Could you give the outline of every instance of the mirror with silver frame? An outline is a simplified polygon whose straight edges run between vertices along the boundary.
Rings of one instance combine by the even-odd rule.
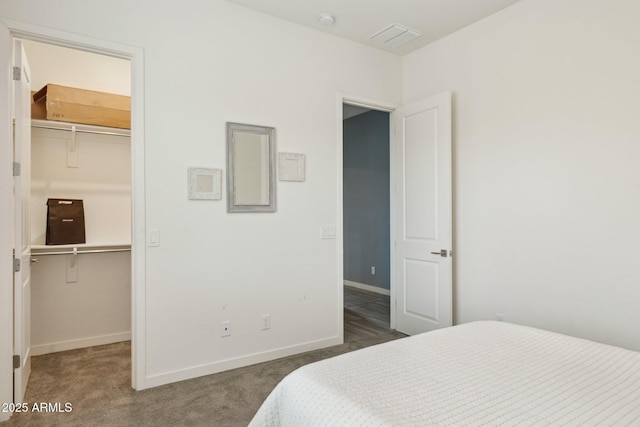
[[[231,213],[242,212],[276,212],[275,163],[275,128],[227,122],[227,211]]]

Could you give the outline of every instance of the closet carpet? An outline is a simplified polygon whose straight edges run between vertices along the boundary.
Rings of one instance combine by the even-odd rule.
[[[246,426],[265,398],[282,378],[294,369],[309,363],[358,349],[403,337],[403,334],[378,326],[361,316],[345,309],[345,320],[359,328],[367,326],[367,335],[345,334],[345,344],[181,382],[136,392],[130,388],[130,342],[125,342],[33,357],[32,362],[33,370],[25,398],[31,408],[34,402],[59,403],[62,410],[67,402],[72,404],[72,412],[40,413],[36,412],[18,413],[0,426],[160,426],[169,425],[192,426]]]

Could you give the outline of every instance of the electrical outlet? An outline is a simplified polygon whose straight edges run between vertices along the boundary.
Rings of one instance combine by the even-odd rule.
[[[221,323],[222,329],[221,336],[224,337],[230,336],[230,321],[226,320],[228,321],[224,321]]]
[[[504,314],[500,313],[496,313],[495,316],[496,320],[499,321],[504,321]]]
[[[261,317],[261,328],[262,330],[266,330],[270,329],[271,325],[271,318],[270,314],[263,314]]]
[[[371,266],[371,275],[375,275],[376,273],[376,268],[375,266]]]

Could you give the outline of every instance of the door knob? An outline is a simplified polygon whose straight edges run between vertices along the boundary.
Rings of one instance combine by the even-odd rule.
[[[441,249],[440,251],[435,252],[431,252],[431,254],[438,255],[440,255],[442,257],[447,257],[448,253],[449,252],[445,249]]]

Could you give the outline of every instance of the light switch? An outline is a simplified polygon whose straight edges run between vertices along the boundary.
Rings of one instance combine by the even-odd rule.
[[[160,246],[159,239],[159,230],[157,229],[149,229],[148,232],[147,246],[150,247],[156,247]]]
[[[336,227],[333,225],[323,225],[321,229],[321,238],[324,239],[335,239],[336,237]]]

